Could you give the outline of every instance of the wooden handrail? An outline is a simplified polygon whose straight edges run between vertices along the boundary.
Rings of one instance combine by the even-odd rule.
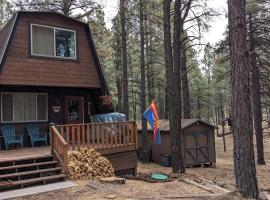
[[[53,131],[59,139],[64,145],[67,145],[67,142],[65,140],[54,126],[52,127]]]
[[[82,125],[96,125],[111,124],[126,123],[136,123],[136,121],[125,121],[121,122],[109,122],[95,123],[85,123],[81,124],[83,123],[77,124],[72,124],[58,125],[54,125],[54,127],[66,127]]]

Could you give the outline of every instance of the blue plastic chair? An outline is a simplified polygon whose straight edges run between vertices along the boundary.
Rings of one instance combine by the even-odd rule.
[[[27,127],[28,134],[30,137],[30,139],[32,147],[34,147],[36,141],[37,142],[45,142],[46,145],[48,145],[47,140],[47,134],[40,134],[39,131],[39,126],[36,124],[28,124]]]
[[[5,125],[1,127],[2,134],[4,138],[5,142],[5,146],[6,150],[7,150],[10,144],[20,144],[23,149],[23,135],[16,135],[15,132],[15,127],[11,125]]]

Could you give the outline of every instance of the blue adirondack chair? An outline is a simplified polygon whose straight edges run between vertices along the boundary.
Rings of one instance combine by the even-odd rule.
[[[16,135],[15,132],[15,127],[11,125],[5,125],[1,127],[2,134],[4,138],[5,142],[5,146],[6,150],[7,150],[10,144],[20,144],[23,149],[23,135]]]
[[[39,126],[36,124],[28,124],[27,127],[28,134],[30,137],[30,139],[32,147],[34,147],[36,141],[37,142],[45,142],[46,145],[48,145],[47,140],[47,133],[45,134],[40,134],[39,130]]]

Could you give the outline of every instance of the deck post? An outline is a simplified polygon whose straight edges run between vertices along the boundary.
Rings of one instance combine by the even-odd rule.
[[[64,145],[63,154],[63,170],[64,174],[67,174],[68,170],[68,151],[69,145],[67,144]]]
[[[51,153],[54,154],[53,146],[54,140],[52,132],[52,126],[56,125],[54,123],[50,123],[49,126],[50,135],[50,139]]]

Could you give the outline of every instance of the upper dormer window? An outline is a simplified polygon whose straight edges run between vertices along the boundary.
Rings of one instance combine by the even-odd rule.
[[[53,57],[60,58],[75,59],[77,58],[76,51],[76,32],[72,30],[70,30],[58,28],[46,26],[41,25],[31,24],[31,55],[38,56]]]

